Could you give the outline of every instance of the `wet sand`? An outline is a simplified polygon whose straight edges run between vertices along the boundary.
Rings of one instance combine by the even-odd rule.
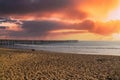
[[[4,49],[0,49],[0,80],[120,80],[120,56],[112,56],[92,55],[74,54],[57,53],[42,51],[20,50]]]

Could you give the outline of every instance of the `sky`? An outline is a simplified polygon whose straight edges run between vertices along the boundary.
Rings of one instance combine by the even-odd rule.
[[[14,39],[41,40],[90,40],[120,40],[120,0],[0,0],[0,39]]]

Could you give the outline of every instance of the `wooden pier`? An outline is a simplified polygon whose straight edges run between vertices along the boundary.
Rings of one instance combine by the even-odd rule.
[[[57,43],[61,43],[72,42],[79,42],[76,40],[11,40],[3,39],[5,40],[0,40],[0,45],[9,45],[22,44],[32,44],[36,45],[45,44]]]

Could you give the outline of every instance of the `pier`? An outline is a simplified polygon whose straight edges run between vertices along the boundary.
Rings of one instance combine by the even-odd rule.
[[[73,42],[79,42],[76,40],[11,40],[3,39],[5,40],[0,40],[0,46],[5,45],[9,45],[22,44],[28,44],[33,45],[31,44],[35,45],[46,44],[56,43],[60,43]]]

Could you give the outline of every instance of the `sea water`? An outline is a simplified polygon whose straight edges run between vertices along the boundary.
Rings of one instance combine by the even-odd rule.
[[[39,45],[41,44],[37,45],[33,45],[21,44],[15,44],[14,46],[15,48],[28,49],[42,50],[54,52],[70,53],[79,54],[88,54],[103,55],[115,55],[120,56],[120,42],[118,41],[79,41],[77,42],[68,42],[58,43],[60,42],[56,43],[43,44]]]

